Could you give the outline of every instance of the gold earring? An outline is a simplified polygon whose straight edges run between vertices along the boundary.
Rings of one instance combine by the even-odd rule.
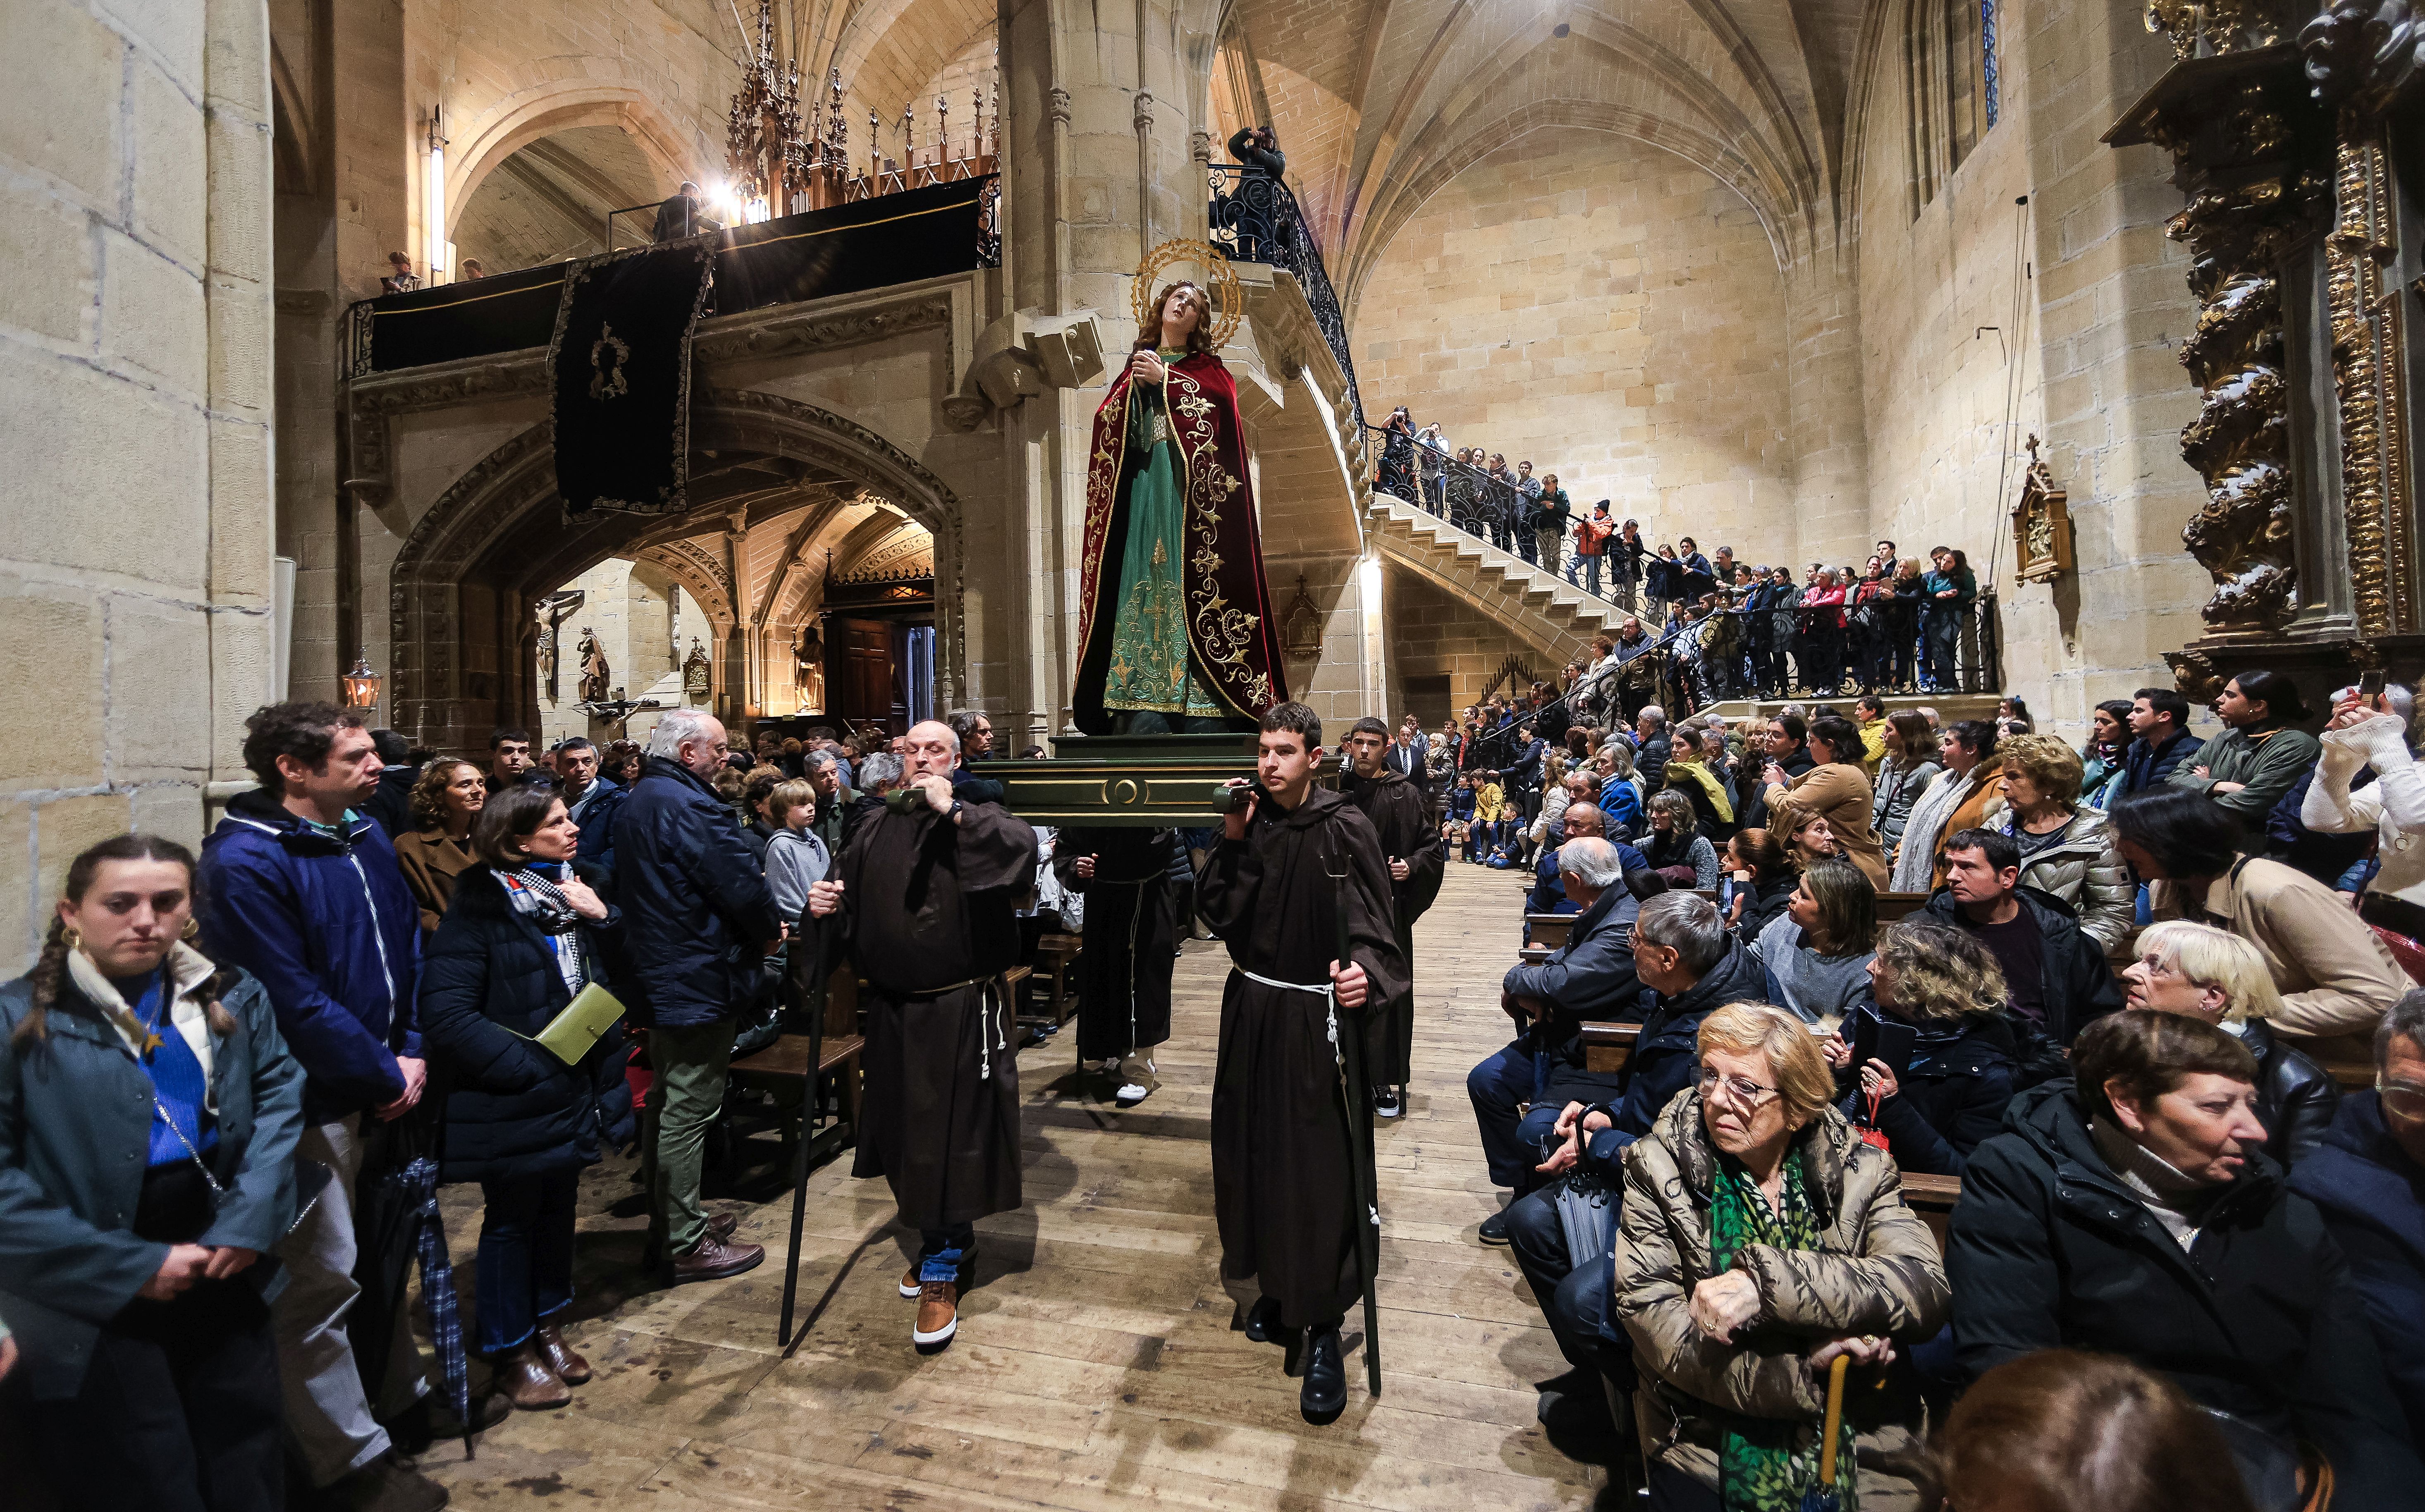
[[[79,951],[83,950],[83,940],[79,926],[73,924],[63,925],[62,940],[67,948],[71,950]]]
[[[200,931],[198,918],[190,916],[181,931],[179,939],[190,942],[198,937]]]

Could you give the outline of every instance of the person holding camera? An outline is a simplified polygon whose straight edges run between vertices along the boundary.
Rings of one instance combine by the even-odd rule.
[[[2347,687],[2336,694],[2315,776],[2301,807],[2300,822],[2311,830],[2340,833],[2376,832],[2378,869],[2358,897],[2358,915],[2380,933],[2395,937],[2385,941],[2411,974],[2425,958],[2425,774],[2409,748],[2408,727],[2413,696],[2407,688],[2394,685],[2365,693]],[[2361,769],[2371,769],[2377,780],[2366,788],[2353,790],[2351,782]]]

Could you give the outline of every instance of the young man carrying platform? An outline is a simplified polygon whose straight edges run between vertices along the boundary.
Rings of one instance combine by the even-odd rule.
[[[1197,881],[1198,914],[1229,947],[1234,966],[1225,988],[1212,1114],[1214,1192],[1225,1285],[1236,1298],[1256,1297],[1243,1327],[1258,1342],[1305,1341],[1301,1411],[1317,1425],[1335,1421],[1346,1402],[1339,1324],[1367,1284],[1358,1258],[1358,1225],[1373,1220],[1357,1197],[1360,1147],[1345,1067],[1367,1003],[1390,1003],[1408,989],[1392,919],[1389,872],[1377,833],[1349,799],[1311,785],[1321,743],[1320,721],[1310,709],[1293,702],[1276,705],[1260,719],[1257,794],[1229,814]],[[1336,944],[1341,909],[1349,943],[1344,962]]]
[[[957,1302],[973,1266],[975,1220],[1022,1205],[1019,1099],[1010,1029],[1015,1005],[999,986],[1002,973],[1020,960],[1020,934],[1015,909],[1035,879],[1038,844],[1034,829],[996,803],[966,803],[953,792],[961,743],[949,726],[929,720],[910,729],[904,786],[860,826],[838,861],[836,877],[811,885],[808,909],[817,918],[843,912],[845,947],[868,981],[863,1118],[853,1175],[887,1177],[904,1222],[923,1235],[919,1258],[901,1280],[901,1295],[919,1300],[912,1343],[929,1354],[947,1346],[956,1332]]]
[[[1410,981],[1406,991],[1376,1005],[1367,1020],[1367,1067],[1376,1116],[1393,1118],[1403,1115],[1405,1089],[1411,1078],[1411,1040],[1414,1014],[1411,982],[1412,927],[1437,897],[1443,877],[1445,857],[1437,828],[1429,820],[1422,786],[1385,765],[1389,748],[1387,726],[1369,716],[1352,727],[1347,745],[1351,768],[1341,777],[1341,791],[1368,819],[1377,833],[1389,876],[1396,941]]]

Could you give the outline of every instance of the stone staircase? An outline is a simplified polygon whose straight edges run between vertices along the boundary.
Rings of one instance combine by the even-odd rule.
[[[1373,491],[1365,506],[1368,537],[1389,559],[1426,577],[1445,592],[1473,604],[1514,636],[1542,652],[1545,677],[1572,657],[1588,652],[1591,637],[1605,631],[1613,636],[1626,611],[1463,531],[1395,496]]]

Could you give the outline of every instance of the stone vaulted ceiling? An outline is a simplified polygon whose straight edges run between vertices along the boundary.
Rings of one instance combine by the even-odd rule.
[[[1225,133],[1247,120],[1270,121],[1289,159],[1289,177],[1322,242],[1330,272],[1349,308],[1392,236],[1436,187],[1487,153],[1538,128],[1606,131],[1633,137],[1680,154],[1735,188],[1759,216],[1781,262],[1835,239],[1840,217],[1845,105],[1863,0],[1235,0],[1226,18],[1212,94]]]

